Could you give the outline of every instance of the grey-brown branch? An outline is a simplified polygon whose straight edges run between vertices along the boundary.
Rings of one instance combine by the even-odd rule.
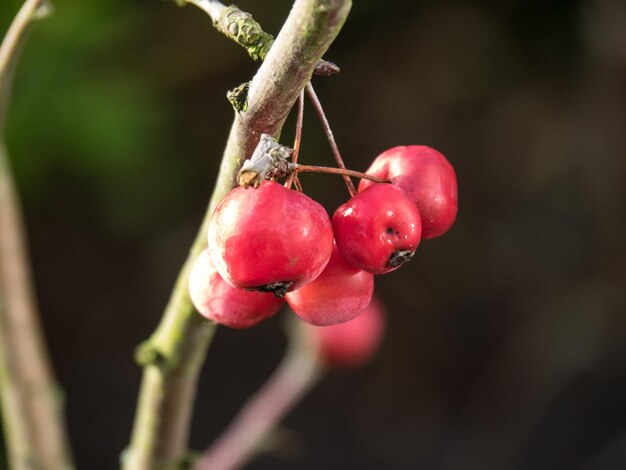
[[[206,215],[177,280],[165,313],[156,331],[139,349],[138,357],[145,367],[131,442],[122,459],[125,470],[142,470],[165,469],[178,465],[186,456],[189,424],[199,372],[215,328],[194,311],[187,293],[187,283],[189,271],[197,256],[206,245],[206,233],[211,213],[217,204],[234,186],[236,175],[244,159],[251,154],[263,133],[278,135],[290,110],[322,57],[340,30],[350,10],[351,0],[296,0],[284,25],[250,84],[246,112],[236,113],[224,153],[215,187]]]
[[[189,3],[194,5],[206,12],[212,19],[215,28],[244,48],[253,60],[258,61],[264,59],[274,42],[274,37],[270,34],[265,32],[251,14],[241,10],[235,5],[226,6],[217,0],[177,0],[179,4]],[[315,67],[313,74],[324,76],[329,76],[340,72],[339,67],[334,63],[321,59]]]

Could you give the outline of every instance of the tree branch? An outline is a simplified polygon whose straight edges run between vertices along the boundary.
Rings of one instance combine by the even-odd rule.
[[[25,41],[29,28],[34,20],[40,19],[48,15],[51,9],[49,3],[45,0],[27,0],[16,15],[0,45],[0,131],[4,131],[4,124],[11,88],[11,84],[13,73],[19,54],[21,48]]]
[[[179,4],[193,4],[207,13],[211,18],[216,29],[244,48],[254,61],[263,60],[273,44],[275,38],[270,34],[265,32],[260,25],[250,14],[241,10],[235,5],[226,6],[218,0],[177,0]],[[329,76],[340,71],[339,67],[331,62],[320,59],[315,68],[313,73],[324,76]]]
[[[243,11],[234,5],[226,6],[215,0],[186,0],[187,2],[195,5],[204,10],[212,19],[215,28],[240,45],[245,49],[254,61],[263,60],[275,40],[272,35],[263,31],[259,23],[255,21],[251,14]]]
[[[0,399],[4,432],[10,468],[15,470],[50,469],[68,469],[73,468],[63,418],[61,393],[55,382],[39,320],[25,241],[26,237],[17,194],[3,141],[0,137]],[[8,104],[13,71],[27,31],[32,21],[40,17],[47,11],[45,1],[27,0],[16,16],[0,45],[0,134],[4,129],[5,114]]]
[[[144,374],[130,447],[124,454],[123,465],[126,470],[142,470],[166,468],[176,465],[185,457],[188,427],[199,371],[215,327],[205,322],[192,308],[187,291],[187,277],[192,264],[206,244],[206,233],[210,216],[217,203],[234,187],[236,174],[243,161],[254,149],[262,132],[277,136],[295,101],[314,71],[315,67],[342,27],[351,6],[350,0],[296,0],[283,27],[250,85],[247,111],[236,114],[223,157],[214,191],[203,223],[177,281],[169,303],[159,326],[150,339],[140,348],[138,356],[144,365]]]

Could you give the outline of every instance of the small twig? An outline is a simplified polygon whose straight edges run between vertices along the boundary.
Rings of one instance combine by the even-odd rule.
[[[300,400],[310,388],[316,384],[322,375],[322,369],[311,347],[302,336],[301,332],[291,332],[291,343],[287,353],[279,366],[262,387],[244,406],[231,424],[203,455],[193,468],[195,470],[231,470],[239,468],[251,458],[268,435],[282,419]]]
[[[324,60],[320,60],[320,62],[316,66],[314,73],[315,75],[324,76],[330,76],[336,74],[340,72],[339,66],[329,61]]]
[[[340,169],[346,169],[345,165],[341,156],[332,131],[321,104],[315,92],[311,83],[309,82],[306,86],[306,91],[313,104],[314,107],[320,119],[323,128],[327,137],[337,164]],[[346,185],[351,196],[356,195],[356,189],[348,174],[349,173],[343,173],[343,178]]]
[[[252,15],[239,9],[236,5],[226,6],[216,0],[180,0],[192,4],[193,4],[205,11],[210,16],[213,21],[215,28],[244,48],[254,61],[263,60],[269,50],[274,42],[274,37],[270,34],[264,32],[259,23],[255,21]]]
[[[259,23],[255,21],[251,14],[241,10],[235,5],[226,6],[217,0],[175,0],[180,4],[190,3],[206,12],[212,19],[215,28],[244,48],[254,61],[263,60],[274,42],[274,37],[262,29]],[[340,68],[334,63],[321,59],[315,67],[313,74],[324,76],[329,76],[340,72]]]
[[[303,126],[304,104],[304,89],[300,94],[298,100],[298,105],[295,130],[294,147],[291,162],[292,164],[296,164],[298,160],[300,146],[301,142],[302,130]],[[287,179],[284,187],[291,188],[293,182],[296,177],[296,173],[294,171]]]
[[[377,183],[389,183],[389,181],[365,173],[347,169],[322,166],[307,165],[295,164],[295,172],[300,173],[309,172],[318,173],[337,174],[346,177],[352,177],[364,179]]]

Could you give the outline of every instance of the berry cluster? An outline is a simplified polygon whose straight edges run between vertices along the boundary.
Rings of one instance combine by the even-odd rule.
[[[374,288],[374,276],[394,271],[412,258],[421,240],[437,237],[449,229],[457,214],[457,184],[453,168],[442,154],[427,146],[403,146],[389,149],[377,157],[362,178],[356,194],[336,210],[331,220],[323,207],[300,191],[290,189],[291,181],[306,166],[283,162],[278,166],[290,173],[287,186],[275,182],[277,174],[269,172],[252,187],[237,187],[224,198],[212,214],[208,234],[208,249],[199,257],[190,275],[190,293],[192,301],[200,313],[211,320],[235,328],[248,328],[277,312],[284,299],[301,319],[313,325],[324,326],[347,322],[358,316],[370,305]],[[352,174],[356,172],[332,170],[333,173]],[[272,160],[274,154],[270,151],[264,160]]]

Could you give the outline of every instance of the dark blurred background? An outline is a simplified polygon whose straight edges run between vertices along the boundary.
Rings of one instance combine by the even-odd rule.
[[[388,308],[388,335],[376,361],[360,371],[331,373],[286,420],[283,429],[284,445],[250,465],[250,469],[593,469],[626,469],[626,194],[626,4],[619,0],[356,1],[346,26],[326,57],[342,66],[340,75],[314,81],[348,166],[363,171],[380,151],[401,144],[426,144],[443,151],[458,172],[460,209],[456,224],[446,236],[423,243],[412,263],[377,280],[377,292]],[[224,92],[251,78],[257,67],[240,48],[215,31],[201,10],[158,1],[55,0],[55,15],[37,25],[20,63],[8,123],[8,145],[22,198],[43,321],[58,376],[65,389],[70,432],[80,469],[114,469],[129,437],[140,376],[132,351],[154,329],[205,210],[233,114]],[[218,330],[203,372],[193,424],[192,448],[204,449],[275,367],[286,345],[279,316],[249,331]],[[332,164],[332,155],[310,106],[306,110],[301,160],[307,163]],[[332,213],[347,195],[339,177],[305,174],[303,187]],[[239,1],[238,6],[252,12],[268,32],[277,33],[292,1]],[[0,31],[5,31],[21,0],[1,0]],[[292,142],[293,118],[283,131],[283,143]]]

